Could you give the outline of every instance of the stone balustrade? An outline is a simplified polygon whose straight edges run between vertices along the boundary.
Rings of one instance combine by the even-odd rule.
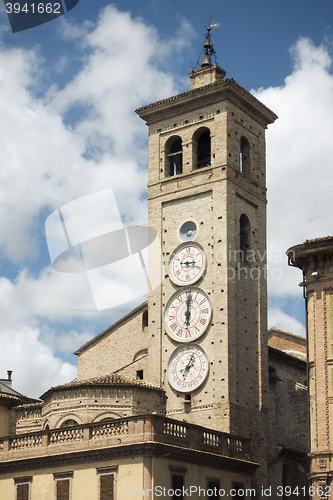
[[[181,422],[157,415],[143,415],[120,419],[56,429],[50,429],[38,432],[0,438],[0,462],[9,461],[23,458],[48,456],[65,453],[72,453],[95,449],[115,447],[121,444],[126,445],[151,442],[165,445],[169,444],[200,451],[209,451],[226,457],[230,457],[250,462],[250,440],[187,423]]]
[[[63,429],[57,430],[50,432],[49,433],[49,440],[48,438],[49,445],[59,444],[66,443],[72,443],[76,441],[79,441],[83,439],[83,429],[79,427],[80,428]]]
[[[37,448],[41,446],[42,446],[42,436],[40,433],[34,434],[22,435],[18,436],[15,438],[10,440],[9,445],[9,449],[12,450],[25,450],[31,448]]]
[[[91,439],[96,439],[111,436],[117,436],[124,435],[128,434],[128,421],[112,421],[112,422],[100,424],[101,425],[95,425],[91,427],[91,431],[90,433]]]
[[[186,426],[182,425],[181,424],[168,421],[165,421],[163,427],[163,433],[174,437],[185,438],[187,437],[187,430]]]

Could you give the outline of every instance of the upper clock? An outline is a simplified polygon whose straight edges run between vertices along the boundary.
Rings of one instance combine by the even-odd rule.
[[[166,306],[164,319],[166,331],[170,337],[179,342],[189,342],[195,340],[203,334],[209,323],[211,315],[211,306],[208,297],[201,289],[194,287],[188,287],[177,292],[172,296]]]
[[[184,243],[176,249],[171,257],[169,267],[169,275],[171,280],[178,285],[189,285],[195,283],[204,273],[206,265],[206,260],[204,252],[201,246],[196,243]]]

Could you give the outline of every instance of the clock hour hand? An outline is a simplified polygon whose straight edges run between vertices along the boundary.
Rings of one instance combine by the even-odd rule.
[[[191,266],[193,269],[195,265],[195,261],[192,259],[193,260],[188,260],[182,261],[180,265],[181,265],[182,269],[188,270]]]

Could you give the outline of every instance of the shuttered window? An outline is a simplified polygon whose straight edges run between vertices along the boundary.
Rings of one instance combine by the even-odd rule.
[[[56,500],[69,500],[69,492],[70,480],[68,479],[57,480],[57,493]]]
[[[18,484],[17,487],[17,500],[29,500],[29,484],[27,483],[25,484]]]
[[[172,474],[171,479],[173,494],[172,498],[176,500],[178,499],[183,500],[184,496],[183,494],[184,482],[184,475],[180,474]]]
[[[100,500],[114,500],[114,475],[112,474],[107,474],[103,475],[100,475]]]

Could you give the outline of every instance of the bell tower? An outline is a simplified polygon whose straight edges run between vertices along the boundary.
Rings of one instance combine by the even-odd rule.
[[[153,254],[149,254],[149,277],[161,274],[161,284],[150,291],[148,303],[149,312],[150,366],[147,381],[167,390],[167,416],[230,433],[254,437],[262,434],[260,419],[267,407],[266,234],[265,128],[278,117],[234,80],[225,77],[226,72],[210,60],[215,53],[211,40],[211,24],[206,35],[204,60],[200,68],[190,72],[191,90],[140,108],[136,111],[149,127],[148,189],[149,225],[157,231],[162,245],[163,263]]]

